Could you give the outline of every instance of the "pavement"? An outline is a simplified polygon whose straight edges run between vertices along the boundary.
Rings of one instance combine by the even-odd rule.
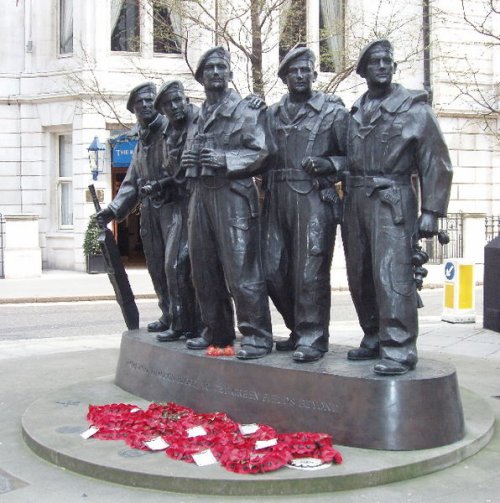
[[[14,303],[56,302],[73,301],[104,300],[115,299],[114,291],[108,278],[107,274],[89,274],[82,272],[59,270],[44,270],[40,276],[35,278],[0,279],[0,304]],[[127,268],[127,274],[133,291],[136,298],[156,298],[149,274],[144,267]]]
[[[1,502],[29,503],[78,502],[83,501],[128,503],[133,501],[150,502],[253,502],[262,501],[295,503],[302,502],[304,495],[257,497],[204,496],[170,493],[121,486],[81,476],[47,463],[34,455],[23,442],[20,425],[22,414],[36,400],[60,388],[114,374],[119,348],[120,334],[112,334],[105,338],[72,336],[70,340],[44,341],[51,347],[47,351],[42,341],[0,341],[0,485]],[[497,426],[500,420],[500,334],[482,327],[482,287],[476,289],[476,323],[450,324],[440,320],[442,289],[423,289],[422,294],[425,306],[420,313],[419,351],[421,356],[451,363],[456,367],[460,386],[469,389],[484,399],[494,412]],[[447,469],[417,478],[370,488],[311,495],[306,497],[312,502],[373,502],[396,503],[451,502],[455,503],[500,502],[500,432],[497,427],[490,443],[478,453]],[[0,279],[0,327],[3,303],[23,304],[22,309],[29,309],[30,303],[113,299],[113,291],[106,274],[94,275],[64,271],[44,271],[41,277],[28,279]],[[333,294],[332,323],[333,343],[356,347],[359,342],[359,329],[352,315],[352,307],[335,310],[341,299],[348,300],[348,293],[343,290],[345,285],[340,285]],[[128,269],[129,278],[136,297],[145,299],[154,298],[152,285],[145,268]],[[277,337],[286,336],[286,329],[274,312],[273,323]]]

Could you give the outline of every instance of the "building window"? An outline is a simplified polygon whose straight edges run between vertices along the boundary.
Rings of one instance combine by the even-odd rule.
[[[73,52],[73,0],[59,0],[59,54],[69,54]]]
[[[155,53],[167,53],[180,54],[181,50],[179,37],[180,31],[180,17],[168,9],[165,4],[165,0],[157,0],[153,5],[153,44]]]
[[[319,57],[319,69],[323,72],[340,72],[344,67],[344,22],[345,0],[286,0],[280,17],[280,36],[279,53],[281,61],[286,53],[299,44],[307,44]]]
[[[71,135],[57,135],[57,197],[59,224],[59,228],[66,229],[73,227],[73,166],[72,139]]]
[[[279,52],[279,58],[280,62],[287,53],[298,44],[306,44],[307,32],[306,0],[288,0],[284,5],[283,11],[280,17],[280,29]]]
[[[140,27],[139,4],[138,0],[111,0],[111,51],[138,52],[140,48]]]
[[[319,15],[320,15],[319,24],[320,31],[319,36],[320,62],[320,71],[327,72],[337,72],[343,69],[344,65],[344,0],[319,0],[320,4]]]

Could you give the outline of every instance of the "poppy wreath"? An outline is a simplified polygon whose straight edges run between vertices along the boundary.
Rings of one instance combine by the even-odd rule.
[[[324,463],[342,463],[342,456],[333,446],[331,436],[323,433],[309,433],[305,432],[278,434],[271,426],[259,424],[253,433],[245,434],[241,432],[239,423],[232,420],[224,413],[219,412],[204,414],[196,413],[193,409],[170,402],[166,404],[151,403],[145,411],[132,404],[90,405],[87,416],[88,422],[99,430],[92,437],[103,440],[122,440],[133,449],[150,450],[145,443],[161,436],[168,445],[165,451],[166,455],[173,459],[193,463],[193,456],[209,448],[220,465],[232,472],[244,474],[256,474],[275,470],[289,463],[294,459],[307,457],[320,459]],[[276,441],[263,448],[258,448],[257,441]],[[203,428],[200,434],[193,435],[193,428]]]

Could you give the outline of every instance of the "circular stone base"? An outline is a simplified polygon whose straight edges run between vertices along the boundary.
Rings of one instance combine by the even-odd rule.
[[[143,408],[150,403],[128,393],[113,384],[109,377],[64,388],[34,402],[25,412],[22,419],[23,436],[28,446],[41,457],[57,465],[87,476],[126,485],[174,492],[221,495],[274,495],[315,493],[347,490],[384,484],[424,475],[453,465],[474,454],[487,444],[493,433],[494,415],[485,401],[468,390],[461,389],[466,429],[466,435],[462,440],[446,446],[414,451],[392,451],[372,450],[349,447],[339,447],[344,459],[343,464],[316,471],[303,471],[286,468],[260,475],[240,475],[229,472],[217,465],[202,467],[170,459],[162,452],[147,452],[131,449],[120,441],[85,440],[79,435],[89,427],[85,418],[90,404],[133,403]]]

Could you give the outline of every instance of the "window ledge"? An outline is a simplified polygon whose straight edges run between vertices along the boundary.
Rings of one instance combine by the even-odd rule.
[[[110,50],[111,55],[124,56],[133,55],[138,56],[142,55],[140,51],[116,51]]]
[[[156,59],[156,57],[163,58],[167,57],[168,58],[183,58],[183,54],[181,53],[164,53],[157,52],[153,53],[153,55]]]
[[[74,227],[70,227],[72,228],[65,228],[54,231],[51,232],[46,234],[46,239],[74,239]]]

